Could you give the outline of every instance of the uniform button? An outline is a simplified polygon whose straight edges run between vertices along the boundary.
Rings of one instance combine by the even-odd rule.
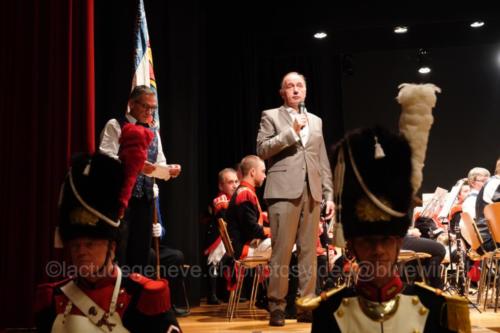
[[[344,311],[340,309],[340,310],[337,311],[338,318],[339,317],[343,317],[344,313]]]
[[[416,329],[412,331],[414,332],[412,333],[420,333],[420,331]]]
[[[347,299],[343,299],[342,302],[345,306],[349,305],[349,299],[345,298]]]
[[[423,316],[424,315],[426,315],[428,311],[425,307],[421,307],[419,310],[419,314]]]
[[[416,296],[412,298],[412,303],[413,305],[417,305],[419,302],[419,298]]]
[[[124,307],[124,304],[123,303],[119,303],[119,305],[118,305],[120,309]]]
[[[125,292],[123,288],[121,289],[120,289],[119,293],[122,294]]]

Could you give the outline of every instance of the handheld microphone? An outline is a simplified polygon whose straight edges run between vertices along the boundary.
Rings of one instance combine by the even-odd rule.
[[[302,100],[302,102],[300,102],[298,106],[299,108],[299,114],[303,114],[305,110],[305,104]]]

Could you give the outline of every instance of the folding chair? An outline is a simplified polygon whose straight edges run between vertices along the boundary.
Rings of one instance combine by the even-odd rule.
[[[481,273],[478,288],[477,304],[480,304],[483,292],[485,291],[484,309],[486,309],[487,303],[487,297],[489,289],[487,279],[489,274],[487,273],[490,269],[488,263],[493,257],[493,252],[487,252],[483,247],[484,242],[482,237],[473,218],[466,211],[461,214],[462,229],[461,232],[465,240],[470,244],[472,252],[467,255],[474,261],[481,260]],[[479,255],[476,251],[480,249],[482,250],[483,255]],[[486,290],[484,289],[486,285]]]
[[[254,306],[256,299],[259,280],[262,278],[264,271],[264,267],[269,264],[269,259],[257,256],[250,256],[240,260],[234,257],[234,249],[227,230],[227,223],[222,218],[218,218],[218,226],[221,238],[226,250],[226,254],[234,259],[237,276],[237,280],[236,289],[231,291],[226,314],[230,321],[231,321],[238,306],[245,275],[245,269],[250,269],[255,268],[256,270],[252,285],[252,290],[249,305],[251,309]]]
[[[500,243],[500,202],[487,205],[484,209],[484,213],[487,223],[490,232],[495,245],[495,249],[491,258],[492,264],[495,263],[495,269],[493,278],[492,291],[492,295],[495,295],[495,299],[494,312],[498,312],[497,311],[499,296],[498,280],[499,270],[500,250],[497,246],[497,243]],[[491,273],[488,277],[487,287],[490,285]],[[486,294],[485,303],[487,299],[487,295]]]
[[[401,249],[398,257],[397,264],[403,268],[405,264],[416,259],[417,263],[417,268],[422,282],[426,283],[426,280],[423,267],[421,261],[422,259],[426,259],[431,257],[431,255],[427,253],[421,252],[417,252],[410,250]],[[410,283],[409,279],[408,274],[405,274],[406,278],[406,282],[409,284]]]

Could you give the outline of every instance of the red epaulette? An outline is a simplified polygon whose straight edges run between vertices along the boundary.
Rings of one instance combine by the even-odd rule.
[[[251,203],[256,206],[257,206],[257,197],[254,192],[253,192],[249,189],[245,189],[241,190],[241,187],[238,192],[236,197],[235,204],[238,205],[246,201],[247,201]]]
[[[130,274],[130,279],[143,287],[141,294],[137,303],[137,309],[143,314],[152,316],[167,312],[171,307],[170,294],[168,281],[164,279],[158,280],[153,280],[136,273]]]
[[[214,210],[214,214],[220,213],[219,212],[220,210],[227,209],[228,205],[229,205],[229,201],[226,195],[224,194],[222,194],[214,199],[213,202]]]
[[[54,296],[54,289],[62,286],[72,279],[68,278],[61,281],[49,283],[45,283],[38,285],[36,289],[35,300],[35,304],[34,309],[36,313],[48,307],[52,304]]]

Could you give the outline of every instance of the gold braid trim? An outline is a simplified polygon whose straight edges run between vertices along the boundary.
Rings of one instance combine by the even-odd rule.
[[[386,213],[394,217],[400,218],[405,216],[408,214],[394,210],[386,205],[375,196],[368,188],[364,182],[354,160],[350,145],[347,139],[347,145],[349,157],[354,173],[360,185],[367,196],[377,207]]]
[[[469,314],[468,302],[466,298],[461,296],[454,295],[452,296],[444,294],[442,290],[429,286],[424,283],[420,282],[415,282],[415,285],[432,292],[439,296],[444,296],[446,303],[447,319],[447,323],[441,323],[442,326],[446,327],[450,330],[455,332],[464,333],[471,333],[471,324]]]
[[[464,297],[456,296],[452,296],[444,295],[446,300],[447,310],[447,325],[448,329],[455,332],[466,333],[471,333],[471,324],[469,314],[468,301]]]
[[[116,221],[116,222],[112,220],[86,203],[83,199],[79,194],[74,184],[72,174],[72,170],[71,167],[68,173],[69,175],[69,182],[73,193],[82,206],[88,211],[92,214],[114,227],[119,227],[121,222],[120,220]],[[83,220],[81,220],[81,222],[85,222],[86,221],[90,222],[91,218],[90,220],[87,215],[87,217]],[[88,223],[90,224],[94,224],[94,226],[97,222],[93,223]],[[80,216],[82,216],[80,211]]]

